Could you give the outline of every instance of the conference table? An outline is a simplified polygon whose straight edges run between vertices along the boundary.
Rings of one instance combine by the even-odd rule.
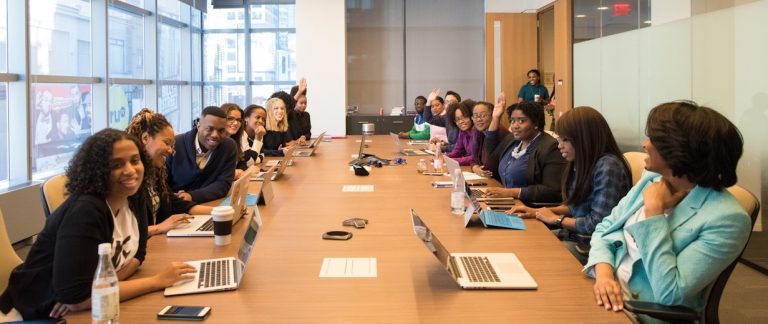
[[[355,176],[348,164],[358,152],[360,137],[349,137],[322,143],[313,157],[295,157],[294,162],[272,186],[275,196],[267,205],[257,207],[262,223],[240,287],[233,291],[166,297],[159,291],[120,303],[121,321],[125,323],[157,322],[156,313],[167,305],[189,305],[210,306],[212,311],[206,323],[239,323],[252,322],[275,323],[374,323],[491,322],[571,322],[614,323],[628,321],[623,313],[609,312],[596,305],[592,291],[593,281],[581,273],[581,266],[544,225],[535,220],[525,220],[526,230],[487,229],[477,222],[465,229],[463,218],[450,213],[450,188],[433,188],[432,182],[450,178],[418,174],[416,168],[419,156],[404,157],[407,164],[373,168],[368,176]],[[537,290],[465,290],[460,288],[433,255],[413,233],[409,208],[414,209],[451,252],[513,252],[539,285]],[[169,262],[234,256],[248,222],[242,220],[234,225],[232,245],[216,247],[213,238],[170,238],[162,235],[149,238],[147,256],[136,277],[151,276],[165,267]],[[323,259],[330,258],[376,258],[378,276],[370,278],[328,278],[319,276]],[[389,159],[399,156],[389,135],[371,136],[365,152]],[[331,230],[345,230],[354,233],[348,241],[322,240],[322,234]],[[369,220],[367,227],[360,229],[341,225],[343,221],[355,216]],[[374,192],[342,192],[343,185],[374,185]],[[90,311],[67,315],[68,323],[90,322]],[[251,182],[249,192],[259,192],[261,182]]]

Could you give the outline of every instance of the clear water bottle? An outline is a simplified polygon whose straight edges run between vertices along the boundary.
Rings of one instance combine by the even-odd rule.
[[[427,165],[425,159],[420,159],[417,165],[417,172],[421,174],[427,171]]]
[[[435,149],[435,153],[433,161],[433,166],[436,172],[442,173],[443,171],[443,160],[441,148],[441,144],[438,142]]]
[[[464,190],[464,184],[462,180],[463,178],[461,172],[463,171],[460,169],[455,169],[452,177],[453,183],[453,190],[451,194],[451,210],[452,214],[457,215],[462,215],[464,212],[464,200],[465,195]]]
[[[111,243],[103,243],[98,245],[99,262],[95,272],[92,288],[91,302],[92,316],[92,323],[119,323],[119,294],[118,277],[110,259],[111,249]]]

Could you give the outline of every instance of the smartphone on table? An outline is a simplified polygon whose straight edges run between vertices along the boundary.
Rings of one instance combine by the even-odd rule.
[[[211,307],[197,306],[180,306],[170,305],[163,308],[157,315],[157,319],[176,320],[203,320],[209,315],[211,311]]]

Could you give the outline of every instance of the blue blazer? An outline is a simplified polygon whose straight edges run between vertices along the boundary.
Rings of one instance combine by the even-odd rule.
[[[175,154],[167,158],[166,163],[169,185],[173,191],[184,190],[191,195],[194,202],[202,203],[225,197],[229,191],[233,181],[237,162],[237,148],[235,143],[231,138],[227,137],[213,150],[205,167],[201,170],[197,165],[195,141],[197,140],[197,128],[175,136]]]
[[[748,239],[751,228],[751,220],[737,201],[727,190],[716,191],[710,188],[695,186],[667,217],[662,216],[649,218],[624,228],[626,220],[644,206],[642,192],[649,184],[660,179],[660,174],[646,172],[641,179],[597,227],[592,237],[589,259],[584,269],[589,275],[594,277],[594,265],[598,263],[608,263],[616,270],[628,250],[623,233],[624,229],[634,238],[641,257],[633,264],[632,273],[628,284],[632,298],[636,300],[656,302],[667,305],[684,305],[700,311],[704,306],[704,289],[740,254]]]

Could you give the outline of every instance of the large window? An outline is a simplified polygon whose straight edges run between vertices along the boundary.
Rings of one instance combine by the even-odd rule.
[[[250,0],[243,8],[216,9],[210,6],[204,20],[204,90],[204,105],[219,105],[230,102],[243,106],[250,104],[263,105],[266,99],[275,91],[288,90],[296,83],[295,43],[295,4],[290,1],[280,1],[278,5],[273,1]]]
[[[6,182],[8,178],[8,163],[9,159],[8,140],[8,105],[7,101],[8,91],[7,83],[0,82],[0,183]],[[0,73],[7,73],[7,4],[6,0],[0,0]]]

